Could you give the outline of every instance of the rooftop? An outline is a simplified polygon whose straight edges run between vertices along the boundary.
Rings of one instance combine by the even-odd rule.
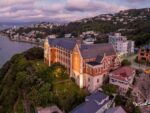
[[[115,49],[113,48],[112,44],[107,43],[99,44],[93,44],[89,45],[81,43],[80,50],[81,54],[83,58],[96,58],[97,56],[112,55],[116,55]],[[66,49],[70,51],[72,51],[77,43],[80,42],[77,39],[73,38],[74,39],[62,38],[58,38],[56,39],[47,39],[49,40],[49,44],[54,46],[58,46]],[[101,58],[100,56],[99,58]]]
[[[102,56],[107,55],[105,56],[110,55],[116,55],[116,53],[112,45],[113,44],[104,43],[102,44],[94,44],[90,45],[82,44],[80,48],[80,51],[83,58],[96,58],[98,56]]]
[[[101,64],[95,61],[88,62],[89,65],[96,66]]]
[[[135,71],[133,68],[125,66],[125,67],[118,68],[118,69],[110,73],[113,75],[111,76],[117,79],[124,80],[122,81],[127,81],[129,77],[133,76],[133,72]]]
[[[49,107],[43,108],[41,107],[37,108],[37,113],[64,113],[56,106],[51,106]]]
[[[102,106],[106,104],[110,101],[108,96],[102,92],[97,91],[97,92],[94,93],[89,96],[86,97],[85,102],[78,106],[72,111],[70,112],[73,113],[96,113]]]
[[[145,44],[144,49],[150,49],[150,45],[146,45]]]
[[[61,38],[51,39],[49,38],[48,40],[50,45],[57,46],[61,47],[70,51],[72,51],[76,44],[76,40],[75,39]]]

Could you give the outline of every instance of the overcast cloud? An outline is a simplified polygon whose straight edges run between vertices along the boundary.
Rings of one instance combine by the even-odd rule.
[[[65,22],[72,21],[88,17],[96,16],[97,15],[107,13],[114,13],[119,11],[122,10],[133,8],[141,8],[150,7],[150,0],[0,0],[0,22],[12,22],[23,21],[21,22],[30,21],[58,21]]]

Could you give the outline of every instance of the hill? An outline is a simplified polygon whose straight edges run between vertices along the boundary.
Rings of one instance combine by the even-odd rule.
[[[59,64],[55,64],[50,67],[43,63],[43,49],[39,48],[33,48],[23,53],[19,54],[18,54],[12,57],[11,60],[6,63],[0,70],[0,113],[35,113],[35,109],[40,106],[44,107],[49,106],[54,104],[58,106],[59,106],[59,108],[67,112],[71,110],[76,106],[82,102],[87,93],[83,90],[78,87],[73,81],[69,79],[69,75],[66,73],[66,69],[61,65]]]
[[[115,14],[103,14],[95,17],[89,18],[84,19],[69,23],[67,26],[62,26],[65,28],[61,28],[61,34],[69,32],[77,35],[85,31],[91,31],[91,30],[103,33],[116,32],[120,32],[124,35],[126,35],[128,39],[134,40],[136,42],[136,46],[140,46],[144,44],[149,44],[150,40],[150,8],[146,8],[142,9],[131,9],[123,11],[121,11]]]
[[[77,37],[83,32],[90,31],[94,31],[99,33],[103,35],[101,36],[108,34],[106,33],[115,32],[120,32],[124,35],[130,40],[134,40],[137,47],[145,45],[150,43],[150,8],[145,8],[143,9],[132,9],[121,11],[117,13],[113,14],[102,14],[98,16],[90,18],[87,18],[80,20],[68,23],[69,24],[60,25],[48,23],[40,23],[32,26],[26,27],[22,27],[18,29],[11,30],[11,34],[10,32],[9,35],[11,37],[10,35],[13,35],[17,37],[22,37],[27,38],[25,37],[35,38],[37,42],[38,40],[36,39],[46,39],[44,38],[50,35],[54,35],[58,37],[59,38],[66,36],[64,35],[70,33],[72,36]],[[7,31],[4,32],[7,34]],[[17,36],[20,35],[22,36]],[[31,37],[30,35],[31,33]]]

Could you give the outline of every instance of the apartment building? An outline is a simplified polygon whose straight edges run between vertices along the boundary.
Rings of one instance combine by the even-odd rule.
[[[118,54],[123,55],[131,54],[134,53],[134,41],[130,40],[126,40],[128,39],[124,36],[121,36],[121,33],[111,33],[109,36],[109,43],[113,44],[114,47],[118,53]]]
[[[52,64],[56,62],[58,62],[65,66],[70,77],[74,78],[76,82],[80,87],[81,88],[85,87],[86,88],[91,92],[95,90],[101,86],[103,82],[103,81],[108,75],[109,71],[117,68],[120,66],[120,61],[116,54],[115,50],[112,45],[113,44],[92,44],[90,45],[84,44],[80,41],[82,40],[73,39],[59,38],[61,39],[56,38],[58,39],[46,39],[44,45],[44,62],[50,66]]]
[[[114,71],[109,74],[109,83],[115,85],[119,87],[120,94],[124,95],[125,94],[126,94],[129,88],[130,86],[131,88],[134,79],[135,73],[135,69],[134,69],[130,67],[120,67],[122,68],[118,68],[118,69]]]

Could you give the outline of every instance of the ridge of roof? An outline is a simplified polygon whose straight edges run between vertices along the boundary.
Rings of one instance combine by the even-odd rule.
[[[116,55],[115,49],[114,49],[112,44],[108,43],[96,44],[87,45],[89,44],[82,44],[82,42],[79,48],[81,55],[84,58],[97,58],[97,56],[104,56],[104,54],[107,55]],[[67,38],[58,38],[54,39],[48,39],[49,44],[55,46],[59,46],[66,49],[70,51],[72,51],[77,43],[78,43],[78,39],[72,38],[71,39]]]

